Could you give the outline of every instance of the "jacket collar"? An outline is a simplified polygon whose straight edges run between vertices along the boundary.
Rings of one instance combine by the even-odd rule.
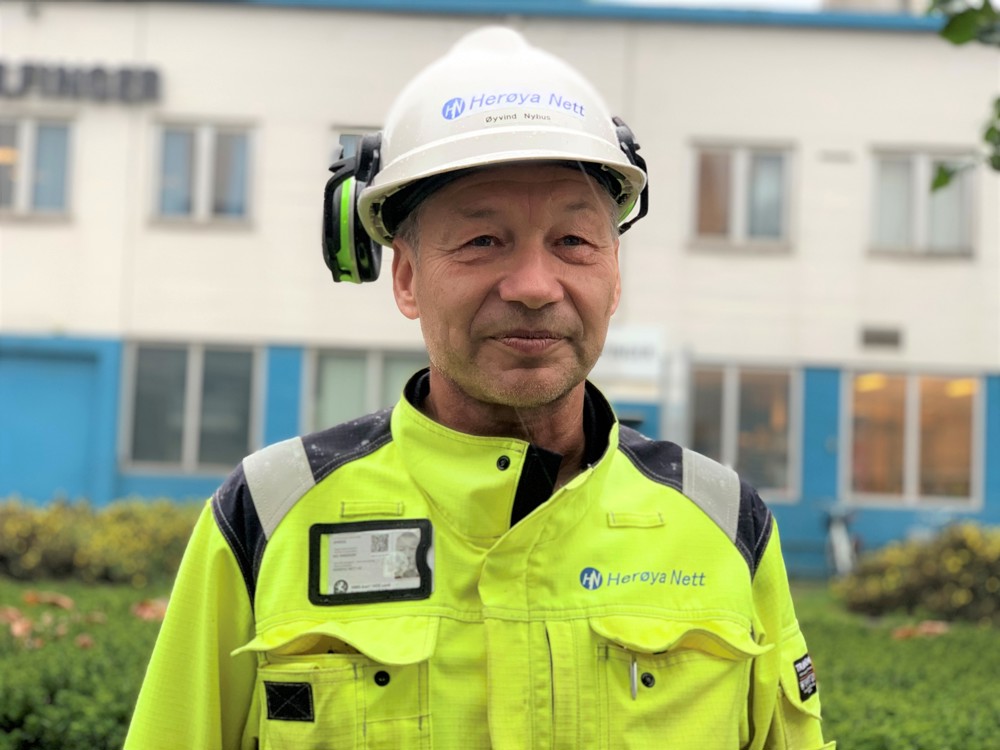
[[[393,442],[402,448],[401,455],[408,472],[444,519],[464,535],[488,545],[550,498],[561,460],[560,455],[515,438],[473,436],[450,429],[425,416],[418,407],[430,392],[429,370],[424,369],[412,377],[392,415]],[[607,463],[608,454],[617,448],[617,421],[609,403],[595,386],[586,382],[583,419],[586,443],[582,471],[563,489],[571,490],[584,484],[598,464]]]

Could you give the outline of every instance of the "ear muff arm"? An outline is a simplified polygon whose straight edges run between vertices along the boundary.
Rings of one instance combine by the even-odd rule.
[[[648,175],[646,181],[639,198],[639,211],[636,216],[619,227],[619,234],[623,234],[648,213],[648,200],[649,180],[647,166],[643,157],[638,154],[640,146],[636,141],[633,133],[626,123],[618,115],[613,118],[620,147],[630,162]]]

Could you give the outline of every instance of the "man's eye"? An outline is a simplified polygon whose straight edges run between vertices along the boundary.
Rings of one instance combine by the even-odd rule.
[[[492,247],[495,243],[495,238],[485,235],[481,235],[469,241],[467,244],[476,247]]]
[[[586,244],[585,240],[577,236],[569,235],[561,238],[560,243],[565,246],[578,246]]]

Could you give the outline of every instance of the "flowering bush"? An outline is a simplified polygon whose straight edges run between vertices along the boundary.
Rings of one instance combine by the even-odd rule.
[[[90,582],[126,582],[139,587],[150,580],[170,579],[175,574],[201,505],[168,501],[120,501],[96,509],[84,502],[57,502],[44,506],[36,506],[10,500],[0,503],[0,575],[20,580],[57,579],[74,578]]]
[[[856,571],[836,585],[837,592],[852,611],[878,615],[893,611],[920,612],[947,620],[962,620],[1000,625],[1000,528],[984,528],[971,523],[963,523],[948,528],[931,540],[892,544],[863,558]]]

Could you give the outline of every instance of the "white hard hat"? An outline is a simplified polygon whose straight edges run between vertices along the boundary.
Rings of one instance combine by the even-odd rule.
[[[579,163],[606,186],[621,208],[619,221],[629,216],[646,183],[645,163],[635,155],[636,146],[625,123],[612,116],[598,93],[579,73],[557,57],[532,46],[514,29],[488,26],[466,35],[445,55],[417,75],[396,99],[388,114],[380,144],[377,171],[358,199],[359,220],[374,241],[389,246],[398,223],[429,191],[415,191],[416,183],[433,186],[446,180],[425,180],[460,170],[512,162],[536,160]],[[409,203],[401,212],[398,203]]]

